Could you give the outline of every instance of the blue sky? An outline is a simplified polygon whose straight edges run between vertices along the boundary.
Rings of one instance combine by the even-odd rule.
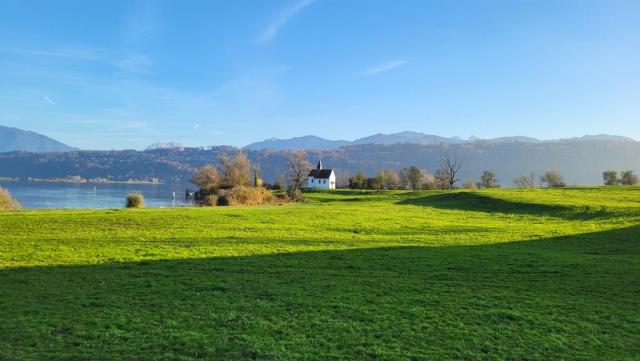
[[[175,141],[190,145],[242,145],[273,136],[284,138],[312,134],[334,139],[352,139],[380,132],[411,130],[446,136],[476,136],[484,138],[521,134],[545,139],[604,133],[624,135],[640,140],[640,1],[538,0],[483,1],[375,0],[169,1],[48,1],[4,0],[0,13],[0,124],[41,132],[74,146],[91,149],[142,148],[155,141]]]

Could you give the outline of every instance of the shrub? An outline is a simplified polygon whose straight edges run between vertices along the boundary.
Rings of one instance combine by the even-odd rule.
[[[230,197],[227,195],[221,195],[217,197],[217,205],[220,206],[229,206],[230,204]]]
[[[278,199],[271,191],[263,187],[236,186],[231,188],[202,188],[196,192],[195,197],[198,204],[202,206],[226,206],[249,205],[259,205],[275,203]]]
[[[303,202],[306,200],[305,199],[304,195],[300,189],[294,188],[289,188],[286,194],[289,200],[295,202]]]
[[[19,209],[20,205],[13,199],[8,191],[0,187],[0,210],[10,210]]]
[[[218,205],[218,196],[214,194],[210,194],[212,195],[208,195],[202,198],[199,203],[201,206],[210,207]]]
[[[219,205],[224,205],[220,203],[226,203],[231,206],[244,205],[260,205],[274,203],[276,198],[271,191],[261,187],[236,187],[221,192],[221,196],[222,200],[219,199]]]
[[[365,189],[367,185],[367,179],[363,172],[358,172],[357,174],[353,176],[348,179],[349,185],[347,186],[351,189]]]
[[[138,193],[134,194],[129,194],[126,198],[126,208],[143,208],[144,206],[144,198],[142,194]]]

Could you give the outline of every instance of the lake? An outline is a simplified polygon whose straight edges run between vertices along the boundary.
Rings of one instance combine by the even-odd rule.
[[[73,209],[84,208],[123,208],[127,194],[134,193],[141,193],[145,198],[145,207],[176,207],[192,205],[191,201],[185,201],[185,189],[188,185],[180,184],[101,184],[79,183],[48,183],[0,181],[0,187],[7,189],[23,208],[69,208]],[[174,200],[174,191],[176,196]]]

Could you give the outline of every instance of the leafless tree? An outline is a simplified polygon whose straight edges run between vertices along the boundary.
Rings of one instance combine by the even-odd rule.
[[[290,188],[294,190],[300,190],[303,186],[306,180],[311,169],[311,165],[307,159],[305,151],[299,150],[294,151],[290,151],[285,155],[285,159],[289,169],[289,176]]]
[[[484,171],[481,177],[481,181],[480,183],[483,188],[497,188],[499,187],[498,180],[494,172],[487,170],[488,171]]]
[[[202,167],[195,173],[191,180],[191,182],[197,185],[201,188],[210,188],[217,187],[221,181],[221,177],[216,166],[212,164],[210,164]]]
[[[252,165],[248,158],[243,153],[237,153],[234,157],[222,156],[219,159],[222,171],[222,182],[224,188],[229,188],[249,185],[252,171]]]
[[[545,173],[540,179],[542,183],[546,183],[547,187],[550,188],[565,187],[566,183],[564,182],[564,178],[560,172],[554,169],[552,169],[545,172]]]
[[[513,184],[517,187],[522,188],[534,188],[535,186],[535,175],[531,174],[533,175],[527,176],[522,176],[518,177],[513,180]]]
[[[282,189],[282,190],[286,189],[287,185],[286,178],[284,175],[280,174],[276,179],[275,185],[279,188],[277,189]]]
[[[456,178],[462,166],[462,161],[458,157],[448,154],[440,161],[440,167],[439,171],[443,172],[448,178],[448,188],[453,189],[456,183],[459,179]]]
[[[385,188],[388,189],[395,189],[398,187],[399,179],[398,175],[392,170],[391,169],[387,169],[384,173]]]
[[[434,176],[425,170],[423,170],[423,180],[422,189],[435,189],[436,187],[436,180]]]
[[[434,184],[436,189],[448,189],[448,188],[450,184],[450,176],[443,168],[436,170],[436,171],[434,175]]]

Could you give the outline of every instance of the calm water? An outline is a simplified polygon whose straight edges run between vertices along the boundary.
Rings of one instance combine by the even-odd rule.
[[[142,193],[145,198],[145,207],[169,207],[190,205],[191,203],[185,200],[185,185],[164,184],[160,185],[116,184],[83,184],[61,183],[33,183],[0,181],[0,187],[7,189],[23,208],[120,208],[124,207],[126,195],[130,193]],[[177,196],[173,199],[173,191]]]

